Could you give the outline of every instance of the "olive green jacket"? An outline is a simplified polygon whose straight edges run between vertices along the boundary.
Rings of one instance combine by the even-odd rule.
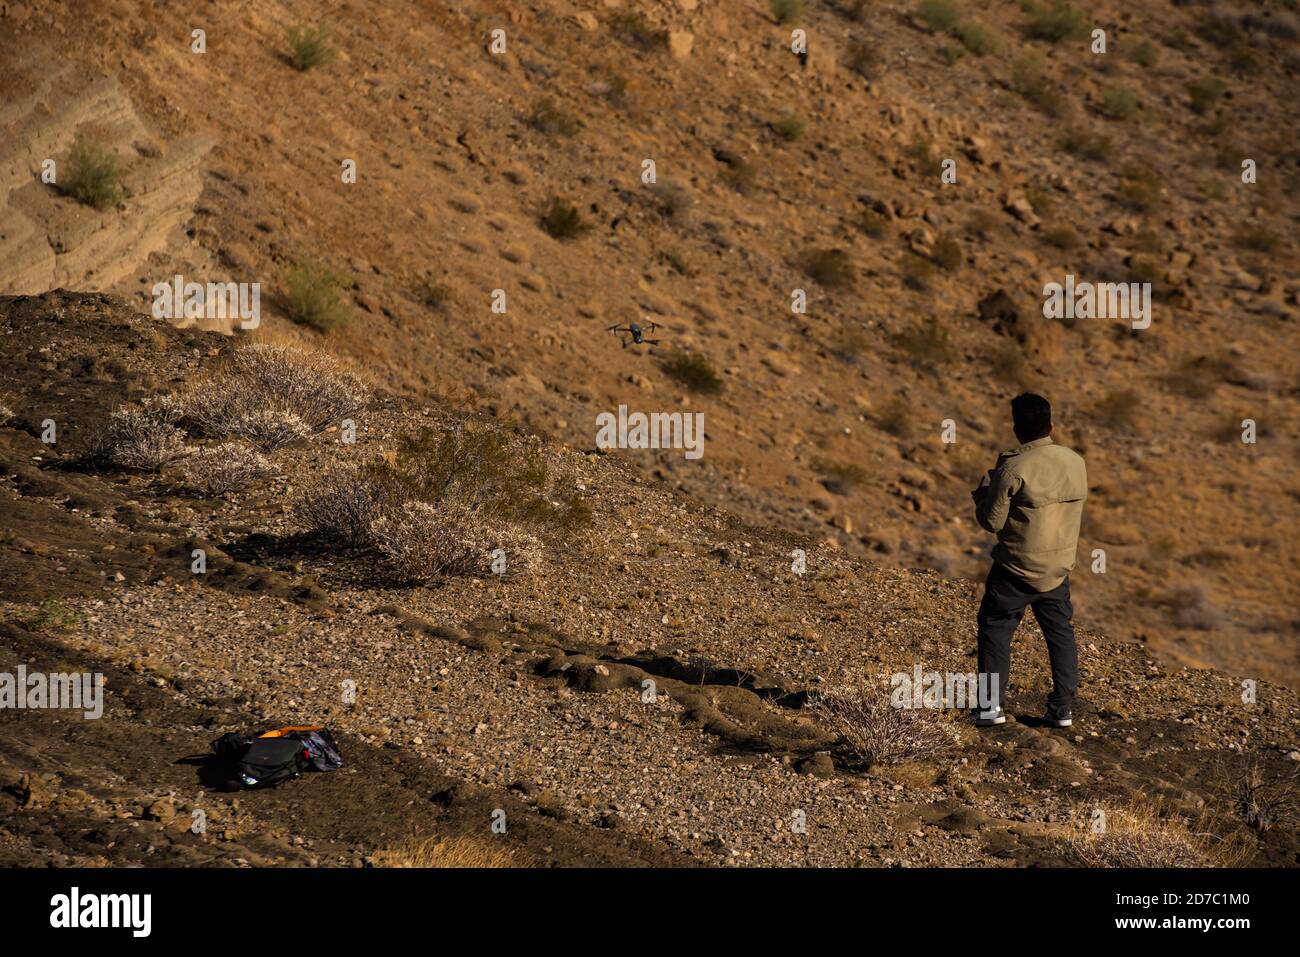
[[[997,463],[973,492],[978,524],[998,537],[992,558],[1038,591],[1049,591],[1060,585],[1076,564],[1077,545],[1084,500],[1088,492],[1084,459],[1070,449],[1054,444],[1050,437],[1042,437],[1000,455]]]

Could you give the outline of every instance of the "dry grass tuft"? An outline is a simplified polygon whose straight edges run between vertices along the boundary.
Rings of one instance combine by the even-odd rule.
[[[1082,866],[1093,868],[1161,868],[1228,867],[1240,865],[1245,852],[1242,847],[1204,829],[1204,821],[1190,825],[1179,817],[1164,814],[1160,803],[1152,803],[1080,809],[1075,831],[1058,841],[1065,857]]]
[[[369,859],[373,866],[383,868],[522,868],[533,866],[513,849],[493,840],[463,836],[451,837],[414,838],[402,844],[378,851]]]

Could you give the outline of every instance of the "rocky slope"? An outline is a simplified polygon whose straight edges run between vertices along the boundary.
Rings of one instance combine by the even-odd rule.
[[[383,456],[404,432],[465,414],[382,391],[358,417],[355,445],[333,431],[275,452],[276,478],[215,498],[195,497],[174,476],[88,467],[79,452],[117,404],[180,391],[236,347],[230,336],[171,327],[112,297],[56,291],[39,297],[0,297],[0,331],[12,346],[0,361],[0,386],[14,415],[1,427],[0,670],[96,670],[107,676],[105,717],[88,722],[61,712],[0,710],[0,860],[9,863],[359,864],[412,834],[488,834],[494,811],[506,812],[506,841],[528,863],[913,866],[1078,863],[1068,840],[1094,813],[1152,806],[1214,838],[1206,860],[1295,865],[1295,825],[1249,826],[1239,784],[1251,774],[1294,796],[1300,700],[1287,688],[1262,681],[1251,704],[1232,675],[1163,664],[1138,645],[1081,630],[1083,686],[1074,729],[1051,731],[1037,722],[1049,681],[1041,639],[1029,623],[1018,644],[1012,707],[1022,720],[982,733],[956,719],[937,718],[952,742],[934,757],[862,768],[846,761],[809,695],[858,683],[884,690],[894,672],[973,670],[974,589],[967,583],[873,565],[810,538],[754,526],[648,478],[622,458],[558,445],[549,449],[593,513],[589,527],[553,544],[530,576],[451,578],[432,586],[400,586],[377,575],[372,560],[304,537],[290,504],[328,467]],[[338,728],[349,767],[235,797],[209,788],[202,754],[222,732],[306,720]],[[207,573],[191,573],[193,548],[207,550]],[[60,425],[57,443],[40,442],[46,418]],[[190,829],[197,809],[209,824],[204,834]],[[802,574],[791,565],[794,549],[807,554]]]

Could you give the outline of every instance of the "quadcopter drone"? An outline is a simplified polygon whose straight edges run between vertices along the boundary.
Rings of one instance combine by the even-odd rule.
[[[626,326],[617,325],[611,326],[606,330],[620,335],[623,348],[627,348],[628,344],[641,345],[639,344],[658,345],[662,340],[645,338],[646,332],[654,332],[659,326],[655,323],[646,319],[646,328],[639,324],[634,322]],[[625,336],[630,335],[630,339]]]

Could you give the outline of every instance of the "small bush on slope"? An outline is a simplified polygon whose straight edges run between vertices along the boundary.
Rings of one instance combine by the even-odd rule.
[[[830,731],[839,736],[838,750],[842,761],[852,767],[861,768],[932,759],[941,756],[954,742],[956,736],[935,710],[897,708],[892,705],[888,692],[865,686],[851,686],[816,694],[808,700],[811,713]]]
[[[180,467],[186,487],[205,495],[214,496],[241,489],[275,473],[275,466],[265,456],[254,450],[238,443],[223,443],[219,445],[202,448],[184,460]]]
[[[116,156],[104,147],[78,134],[57,178],[57,186],[61,192],[83,204],[99,209],[103,209],[114,206],[122,200],[124,192],[120,184],[121,168]]]
[[[533,532],[560,536],[588,524],[591,514],[577,496],[559,491],[534,440],[521,440],[497,429],[460,427],[427,430],[403,438],[395,455],[362,467],[329,472],[307,490],[296,506],[297,517],[310,530],[329,540],[378,552],[391,574],[403,581],[426,581],[446,574],[485,575],[492,571],[493,552],[504,550],[507,572],[526,572],[538,566],[543,551]]]
[[[298,71],[305,71],[313,67],[326,64],[334,58],[335,52],[330,42],[331,32],[327,25],[321,24],[311,26],[300,24],[296,24],[286,29],[286,35],[290,48],[290,61]]]
[[[193,451],[186,443],[186,435],[177,425],[183,414],[178,404],[167,398],[147,399],[138,405],[123,406],[113,411],[107,424],[92,437],[88,457],[90,461],[119,468],[154,472]]]
[[[281,297],[282,305],[291,320],[324,333],[344,325],[352,318],[340,295],[340,291],[349,284],[346,279],[322,264],[309,260],[304,260],[294,264],[287,273]]]
[[[180,399],[185,416],[202,434],[215,438],[244,438],[269,451],[319,432],[362,410],[370,395],[359,379],[326,355],[277,345],[256,344],[238,348],[225,367],[195,385]]]

